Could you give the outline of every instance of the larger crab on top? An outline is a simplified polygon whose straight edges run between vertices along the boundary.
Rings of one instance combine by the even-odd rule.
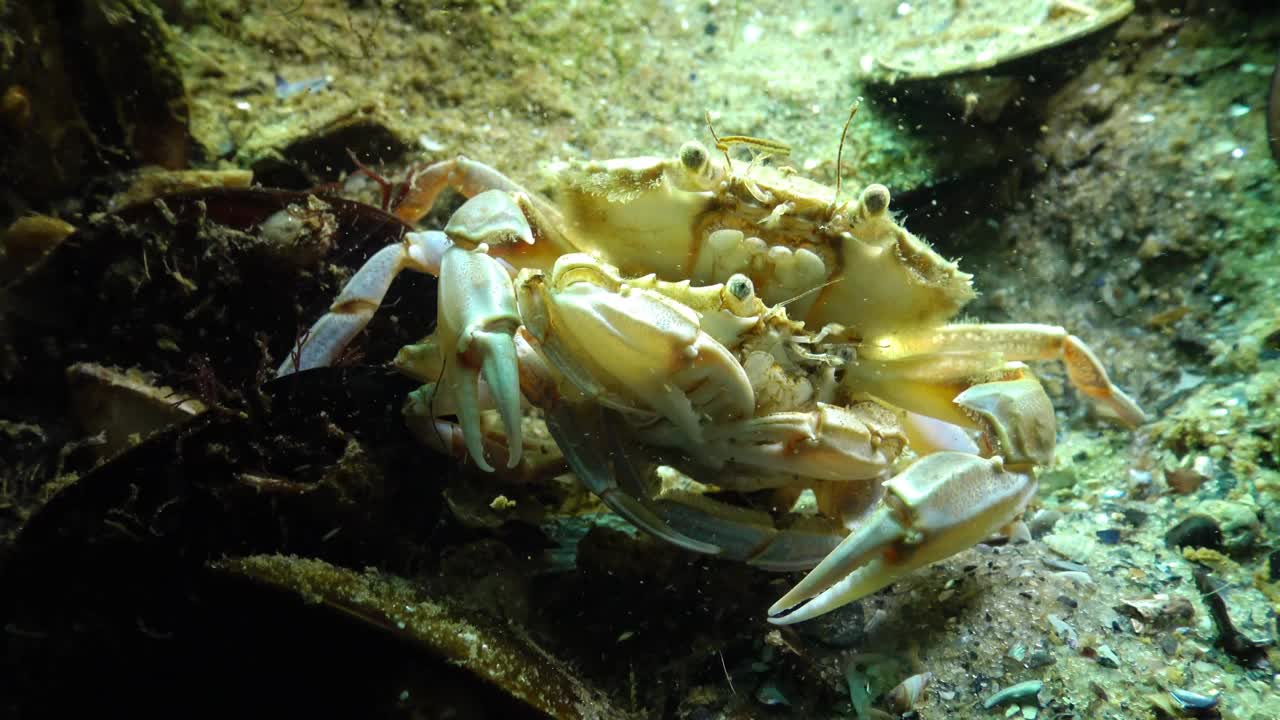
[[[875,591],[914,569],[956,553],[1012,525],[1035,491],[1034,469],[1052,460],[1056,427],[1051,401],[1021,361],[1061,358],[1075,387],[1127,425],[1141,424],[1144,414],[1109,378],[1089,348],[1061,327],[1032,324],[948,324],[974,293],[968,276],[894,221],[887,188],[870,184],[856,200],[839,204],[836,191],[786,172],[716,156],[691,141],[673,158],[644,157],[559,165],[553,171],[554,202],[526,189],[487,166],[462,157],[434,164],[418,176],[413,197],[397,211],[412,222],[423,217],[446,186],[469,197],[441,231],[414,233],[377,253],[358,271],[279,373],[332,363],[374,313],[395,276],[404,268],[439,276],[438,326],[429,339],[401,350],[396,366],[427,383],[406,402],[406,415],[425,441],[490,471],[489,457],[514,468],[522,462],[524,401],[539,409],[560,451],[582,483],[641,529],[693,551],[724,555],[776,570],[814,569],[768,611],[774,623],[808,619]],[[691,488],[730,490],[770,500],[765,509],[733,506]],[[482,431],[482,412],[500,415],[503,433]]]

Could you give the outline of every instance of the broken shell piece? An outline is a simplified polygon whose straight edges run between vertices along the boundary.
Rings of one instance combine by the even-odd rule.
[[[77,363],[66,370],[74,414],[88,435],[104,433],[105,443],[97,448],[100,457],[107,458],[135,444],[145,437],[206,411],[205,405],[198,400],[169,388],[155,385],[151,376],[137,369],[121,371],[92,363]]]
[[[1045,684],[1039,680],[1030,680],[1007,687],[992,695],[983,702],[984,709],[989,709],[1009,703],[1034,700]]]
[[[933,675],[930,671],[911,676],[895,687],[888,694],[888,701],[891,708],[896,712],[901,714],[912,710],[923,696],[924,692],[933,680]]]
[[[1191,494],[1198,490],[1210,478],[1193,468],[1177,468],[1164,471],[1165,480],[1170,489],[1179,494]]]
[[[74,226],[60,219],[45,215],[36,214],[22,217],[13,222],[5,232],[1,243],[4,257],[19,268],[28,267],[46,253],[54,248],[75,231]]]
[[[140,171],[125,191],[113,197],[108,204],[109,209],[113,211],[175,192],[212,188],[249,188],[254,177],[252,171],[239,169],[217,170],[165,170],[158,168],[147,168]]]
[[[1218,703],[1218,695],[1209,696],[1178,688],[1172,688],[1168,691],[1183,710],[1207,710],[1216,707]]]
[[[1182,626],[1188,625],[1195,615],[1195,609],[1188,599],[1180,595],[1171,595],[1160,593],[1147,598],[1125,599],[1115,610],[1147,625],[1159,628]]]
[[[875,57],[875,63],[867,74],[872,80],[921,79],[989,69],[1078,40],[1112,26],[1134,11],[1132,0],[1091,0],[1087,3],[1059,0],[1038,0],[1022,3],[967,3],[963,6],[941,3],[930,11],[923,3],[912,13],[895,21],[903,40],[889,46]],[[945,32],[937,32],[937,27],[946,27]]]

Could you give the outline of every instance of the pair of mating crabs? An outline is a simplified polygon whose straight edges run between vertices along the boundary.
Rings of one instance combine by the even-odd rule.
[[[1060,326],[948,323],[974,295],[970,277],[893,220],[887,188],[870,184],[856,200],[839,203],[837,191],[771,167],[713,156],[700,142],[688,142],[675,158],[627,158],[554,167],[554,203],[485,165],[462,157],[433,164],[418,176],[400,217],[418,221],[447,186],[469,198],[440,231],[415,232],[371,257],[279,370],[281,375],[334,362],[375,312],[396,275],[406,269],[439,276],[438,323],[432,336],[399,352],[396,367],[426,383],[405,403],[406,418],[428,444],[491,471],[490,460],[527,472],[530,417],[539,416],[578,479],[612,509],[645,531],[692,551],[731,557],[774,571],[814,569],[768,611],[773,623],[810,619],[880,589],[904,575],[1010,528],[1036,491],[1035,468],[1052,462],[1056,425],[1051,401],[1022,361],[1061,358],[1075,387],[1127,425],[1140,424],[1144,414],[1108,377],[1092,351]],[[768,498],[758,509],[722,502],[712,489]]]

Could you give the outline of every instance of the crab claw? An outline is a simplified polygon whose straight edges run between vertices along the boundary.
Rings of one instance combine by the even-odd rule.
[[[1036,484],[1031,474],[1005,471],[1001,457],[987,458],[945,450],[926,456],[884,484],[888,492],[882,505],[811,572],[769,609],[771,624],[791,624],[816,617],[879,590],[912,571],[971,547],[1010,523],[1020,513],[1034,493]],[[805,601],[798,609],[783,613]]]
[[[483,376],[504,424],[509,447],[508,468],[516,467],[522,454],[519,372],[513,336],[520,325],[511,278],[501,263],[487,254],[485,244],[470,252],[455,245],[444,252],[441,264],[437,337],[445,359],[444,377],[435,392],[449,392],[467,448],[477,466],[486,471],[494,470],[485,459],[480,423],[479,377]]]

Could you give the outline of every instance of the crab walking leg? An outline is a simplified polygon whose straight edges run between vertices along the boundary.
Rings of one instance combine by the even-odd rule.
[[[572,470],[584,487],[596,495],[613,511],[653,537],[690,551],[710,555],[719,555],[723,550],[716,544],[690,537],[667,522],[646,498],[640,471],[636,466],[637,457],[645,454],[630,443],[624,428],[620,428],[617,413],[581,397],[575,402],[543,402],[548,429],[563,453]]]
[[[277,377],[303,370],[330,365],[337,360],[350,341],[363,330],[383,300],[387,291],[397,275],[406,269],[438,276],[443,252],[453,244],[443,233],[429,231],[422,233],[408,233],[402,241],[386,247],[374,254],[352,277],[332,304],[328,312],[305,333],[298,348],[288,355],[277,371]]]
[[[885,473],[904,444],[904,437],[861,407],[862,412],[843,406],[818,403],[814,410],[771,413],[743,420],[726,422],[704,428],[700,440],[692,439],[677,426],[669,425],[640,430],[637,434],[652,444],[679,449],[706,467],[719,468],[731,463],[753,474],[734,483],[734,488],[746,491],[791,485],[796,477],[839,482],[877,477]]]
[[[997,354],[1005,361],[1048,360],[1059,359],[1064,363],[1071,383],[1085,395],[1130,427],[1141,425],[1146,419],[1145,414],[1133,399],[1112,383],[1099,359],[1079,337],[1069,334],[1063,327],[1037,324],[953,324],[916,336],[886,338],[859,347],[862,358],[891,364],[895,361],[909,361],[913,357],[927,356],[956,362],[958,371],[965,365],[963,357]]]
[[[825,518],[793,518],[784,529],[776,527],[769,513],[735,507],[676,486],[663,488],[655,504],[668,525],[685,535],[719,546],[723,555],[771,570],[788,571],[812,569],[837,546],[842,536],[840,517],[849,529],[858,527],[884,492],[875,478],[884,476],[902,447],[903,437],[885,423],[889,412],[869,403],[853,408],[819,403],[814,410],[775,413],[709,428],[702,443],[692,443],[675,426],[630,431],[647,445],[680,449],[680,453],[697,461],[680,470],[701,482],[744,491],[790,486],[799,475],[812,482]],[[698,477],[711,472],[715,477]]]
[[[946,450],[924,457],[884,484],[888,492],[883,505],[853,534],[848,537],[798,584],[769,609],[771,624],[790,624],[807,620],[835,609],[885,587],[910,572],[968,548],[1010,524],[1035,493],[1036,483],[1031,473],[1007,471],[1000,456],[988,459]],[[807,600],[805,604],[785,615],[786,611]]]
[[[509,194],[520,193],[528,197],[530,203],[545,220],[553,222],[559,219],[560,213],[553,205],[535,194],[525,190],[516,182],[490,166],[460,155],[455,158],[434,163],[414,175],[411,181],[411,190],[396,208],[395,215],[410,224],[416,223],[428,214],[433,207],[440,193],[447,187],[451,187],[469,198],[488,190],[499,190]]]

